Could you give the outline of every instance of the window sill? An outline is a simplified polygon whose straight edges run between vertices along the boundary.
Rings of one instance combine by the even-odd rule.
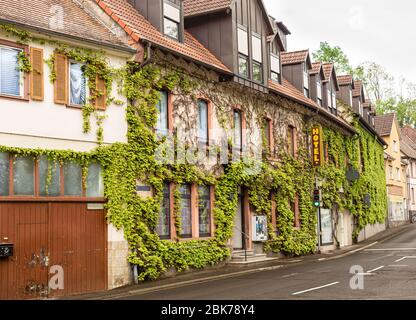
[[[29,196],[0,196],[0,202],[56,202],[73,202],[96,203],[102,203],[106,202],[106,199],[101,197],[96,198],[76,197],[65,196],[55,197],[49,197]]]
[[[19,101],[28,103],[29,102],[29,98],[23,97],[15,96],[0,94],[0,99],[3,99],[15,101]]]

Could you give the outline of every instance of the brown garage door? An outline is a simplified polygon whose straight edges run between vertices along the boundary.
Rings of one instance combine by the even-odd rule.
[[[0,242],[8,242],[14,244],[14,252],[13,257],[0,259],[0,299],[31,299],[46,296],[53,297],[105,290],[107,278],[106,247],[107,242],[105,216],[104,210],[88,210],[88,203],[72,202],[0,202]],[[63,289],[48,290],[48,284],[53,274],[50,273],[52,266],[62,267],[63,273]]]

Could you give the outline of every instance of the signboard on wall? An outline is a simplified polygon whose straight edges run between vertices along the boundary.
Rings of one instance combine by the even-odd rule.
[[[261,242],[266,241],[268,240],[267,227],[267,216],[253,216],[252,219],[252,232],[253,238],[252,240],[256,242]]]
[[[323,165],[323,139],[322,128],[319,126],[314,126],[312,129],[312,158],[313,166],[318,167]]]

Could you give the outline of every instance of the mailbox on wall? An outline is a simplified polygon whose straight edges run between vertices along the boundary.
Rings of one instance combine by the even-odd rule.
[[[14,245],[12,244],[0,244],[0,259],[5,258],[12,257],[13,255],[13,251]]]

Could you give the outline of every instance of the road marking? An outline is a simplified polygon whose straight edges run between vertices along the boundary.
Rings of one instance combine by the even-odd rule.
[[[335,256],[336,257],[322,258],[318,259],[319,262],[324,261],[328,261],[337,259],[345,257],[364,250],[373,246],[379,243],[377,242],[379,241],[375,241],[375,242],[363,247],[350,251],[347,252],[343,254]]]
[[[329,287],[339,284],[341,282],[336,282],[322,286],[314,288],[309,289],[302,291],[291,294],[293,295],[299,295],[304,293],[308,293],[309,292],[318,290]]]
[[[406,259],[416,259],[416,256],[406,256],[404,257],[403,257],[395,261],[396,263],[399,262],[400,262]]]
[[[416,248],[381,248],[377,249],[368,249],[365,251],[415,251],[416,249]]]
[[[282,278],[287,278],[295,276],[299,274],[300,273],[293,273],[291,274],[282,276]]]
[[[389,267],[408,267],[408,265],[389,265]]]
[[[383,266],[376,268],[372,270],[365,272],[370,274],[371,274],[371,273],[379,270],[385,267]]]

